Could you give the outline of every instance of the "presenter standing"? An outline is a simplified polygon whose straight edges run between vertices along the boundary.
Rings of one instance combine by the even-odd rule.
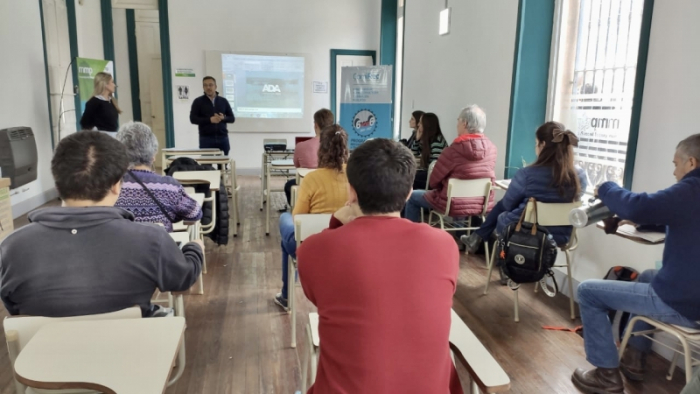
[[[217,148],[223,151],[225,155],[228,155],[230,147],[226,123],[235,123],[235,117],[229,103],[225,98],[218,95],[216,81],[212,76],[205,76],[203,80],[204,95],[195,99],[191,107],[190,118],[191,123],[198,125],[199,131],[199,148]]]
[[[103,72],[98,72],[94,78],[94,89],[93,96],[86,103],[85,108],[80,121],[81,126],[83,130],[90,130],[107,132],[115,138],[118,128],[118,118],[121,111],[118,106],[117,102],[113,95],[116,89],[116,85],[111,74]]]

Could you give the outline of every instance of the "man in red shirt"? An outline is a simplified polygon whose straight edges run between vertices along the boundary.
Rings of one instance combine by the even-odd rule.
[[[320,340],[322,348],[316,380],[308,393],[463,393],[450,355],[449,340],[452,301],[459,269],[459,251],[451,236],[445,232],[400,218],[400,211],[411,192],[415,169],[415,161],[411,152],[399,143],[385,139],[374,139],[364,143],[353,152],[347,165],[349,204],[334,214],[330,229],[307,239],[298,249],[299,275],[306,297],[318,307]]]

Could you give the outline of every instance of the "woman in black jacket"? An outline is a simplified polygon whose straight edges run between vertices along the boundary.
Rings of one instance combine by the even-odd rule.
[[[96,130],[116,133],[118,129],[118,118],[121,111],[118,106],[116,99],[113,97],[116,87],[112,75],[103,71],[95,75],[93,96],[87,101],[80,123],[83,130]]]

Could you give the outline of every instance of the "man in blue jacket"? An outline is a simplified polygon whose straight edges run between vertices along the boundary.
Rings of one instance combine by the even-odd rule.
[[[578,291],[587,360],[597,368],[586,371],[577,368],[572,377],[573,384],[584,393],[624,393],[623,373],[629,380],[642,380],[644,372],[644,355],[651,349],[651,340],[640,336],[632,337],[622,359],[618,362],[618,354],[608,317],[608,310],[618,310],[649,317],[666,323],[700,329],[700,260],[700,243],[698,239],[698,224],[700,220],[700,134],[695,134],[680,142],[674,156],[676,184],[666,189],[653,194],[629,192],[612,182],[603,183],[597,190],[598,196],[611,211],[621,218],[640,224],[666,225],[666,237],[662,269],[644,271],[636,282],[588,280],[579,285]],[[635,331],[652,328],[645,323],[639,323],[634,327]]]
[[[230,147],[226,123],[235,123],[235,117],[229,103],[225,98],[218,95],[216,81],[213,77],[207,76],[203,78],[203,88],[205,94],[195,99],[192,104],[190,115],[190,122],[199,126],[199,148],[217,148],[223,151],[225,155],[228,155]]]

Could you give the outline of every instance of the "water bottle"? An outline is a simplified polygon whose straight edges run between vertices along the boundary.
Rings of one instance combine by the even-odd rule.
[[[593,202],[587,206],[583,206],[572,210],[569,215],[570,224],[577,228],[582,228],[609,218],[613,216],[613,213],[604,205],[602,201],[597,201],[593,200]]]

